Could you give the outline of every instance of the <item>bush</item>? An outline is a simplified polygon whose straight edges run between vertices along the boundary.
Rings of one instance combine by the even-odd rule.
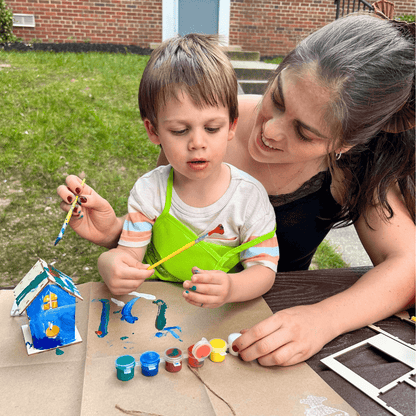
[[[408,22],[409,23],[415,22],[415,15],[401,15],[403,16],[399,16],[395,18],[395,19]]]
[[[18,39],[14,36],[12,32],[13,26],[13,14],[8,8],[4,0],[0,0],[0,43],[5,43],[14,42]]]

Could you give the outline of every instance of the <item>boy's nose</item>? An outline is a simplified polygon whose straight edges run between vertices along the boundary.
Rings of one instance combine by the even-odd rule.
[[[206,148],[206,141],[203,133],[199,132],[193,132],[195,133],[191,134],[189,145],[190,150],[191,149],[195,149]]]

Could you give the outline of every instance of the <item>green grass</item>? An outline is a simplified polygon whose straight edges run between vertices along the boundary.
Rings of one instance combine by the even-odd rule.
[[[83,54],[36,52],[21,53],[0,51],[0,243],[0,286],[13,286],[27,273],[39,257],[49,262],[56,261],[55,266],[81,283],[100,279],[95,264],[103,249],[80,238],[68,227],[63,239],[55,248],[53,244],[65,217],[59,206],[60,201],[55,189],[63,183],[67,175],[85,173],[88,183],[110,202],[118,215],[125,214],[130,189],[141,174],[155,167],[159,149],[148,140],[138,111],[137,94],[142,72],[148,60],[147,56],[93,53]]]
[[[349,266],[342,258],[338,253],[335,246],[334,246],[325,239],[320,245],[317,250],[314,256],[311,268],[316,269],[327,269],[344,268]]]

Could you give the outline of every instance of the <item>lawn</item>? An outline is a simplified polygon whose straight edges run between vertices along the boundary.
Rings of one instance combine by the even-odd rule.
[[[149,57],[140,55],[91,53],[85,54],[34,52],[21,53],[0,51],[0,95],[1,99],[0,142],[0,286],[13,286],[26,274],[39,257],[49,262],[55,262],[55,267],[70,275],[79,283],[100,279],[96,267],[96,262],[103,249],[80,238],[68,227],[63,239],[55,248],[53,244],[65,217],[60,208],[56,188],[63,183],[67,175],[85,173],[87,182],[110,202],[119,216],[125,213],[130,189],[139,176],[155,166],[159,150],[147,138],[137,105],[137,93],[142,72]],[[339,267],[339,255],[336,261],[321,267]]]

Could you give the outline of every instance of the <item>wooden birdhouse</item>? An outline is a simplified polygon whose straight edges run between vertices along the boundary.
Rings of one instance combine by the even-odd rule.
[[[13,315],[19,315],[26,311],[30,324],[22,326],[28,353],[38,352],[82,341],[75,326],[75,314],[76,298],[83,300],[71,278],[47,263],[40,259],[14,289],[15,301]]]

